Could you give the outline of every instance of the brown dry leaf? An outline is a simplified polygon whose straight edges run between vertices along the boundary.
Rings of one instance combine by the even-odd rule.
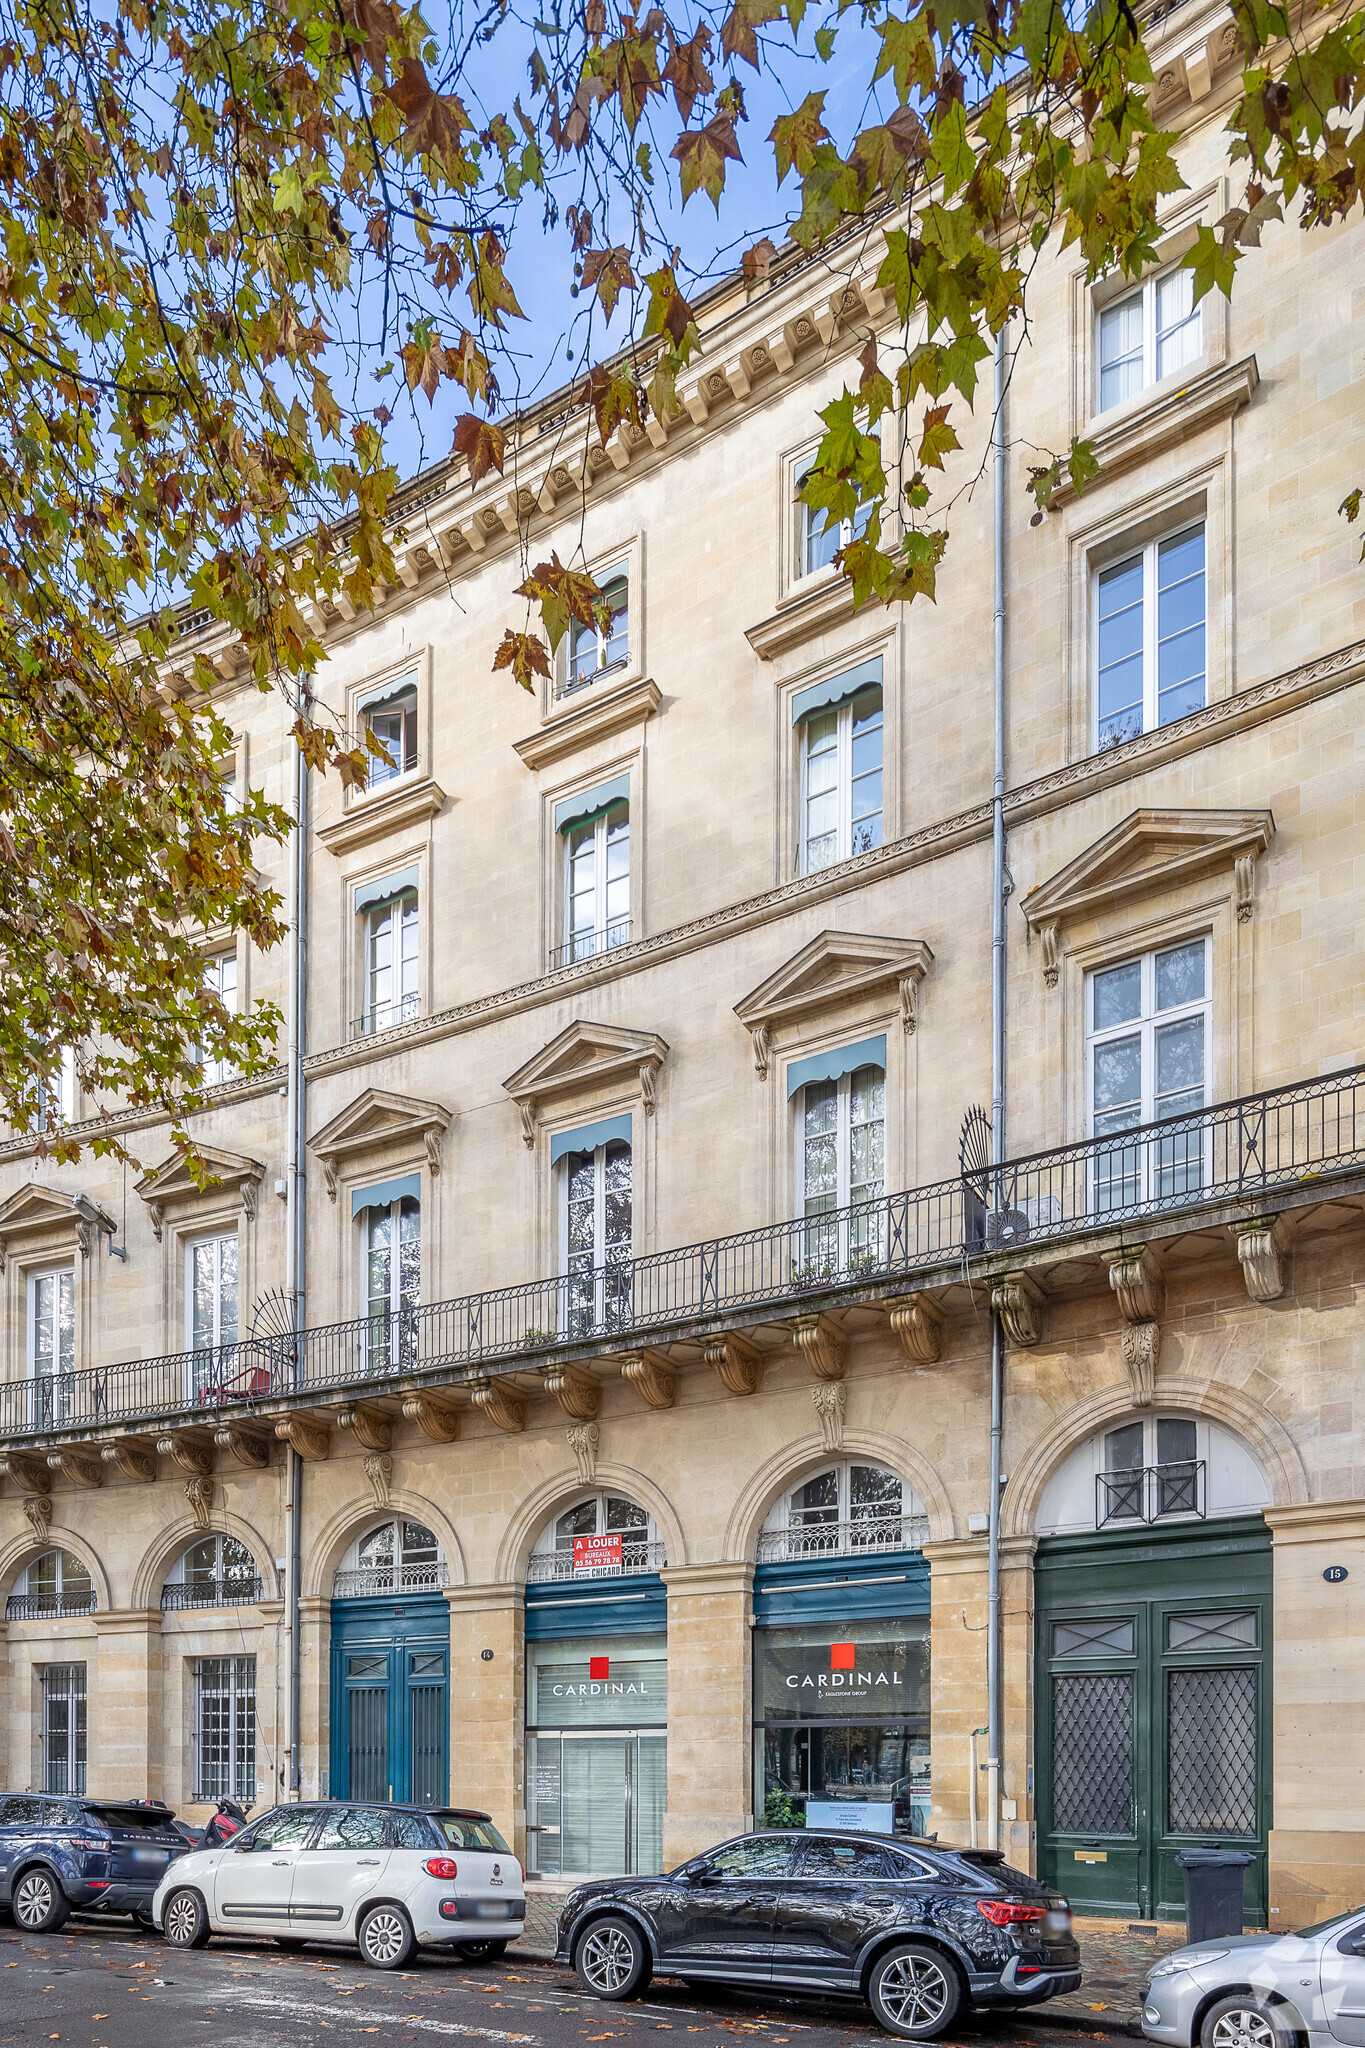
[[[476,484],[493,468],[500,475],[504,474],[505,434],[499,427],[472,414],[464,414],[457,421],[453,436],[452,452],[463,455],[467,461],[471,483]]]

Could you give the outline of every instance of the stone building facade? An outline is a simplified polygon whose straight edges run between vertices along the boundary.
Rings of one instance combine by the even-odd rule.
[[[315,783],[307,826],[305,1338],[288,1338],[289,1072],[220,1081],[195,1127],[218,1178],[197,1191],[154,1123],[122,1119],[144,1171],[46,1164],[20,1135],[0,1144],[0,1571],[6,1602],[0,1753],[7,1787],[156,1795],[192,1812],[216,1795],[410,1797],[486,1805],[536,1872],[660,1868],[753,1823],[829,1816],[960,1840],[982,1827],[991,1308],[1005,1328],[1002,1841],[1096,1911],[1178,1913],[1181,1843],[1235,1840],[1254,1850],[1249,1909],[1284,1926],[1322,1917],[1365,1884],[1365,1459],[1354,1381],[1365,1360],[1361,924],[1365,585],[1337,507],[1359,445],[1362,230],[1268,229],[1232,300],[1191,309],[1178,257],[1234,191],[1222,127],[1237,65],[1226,11],[1192,0],[1161,28],[1160,117],[1180,130],[1187,190],[1170,200],[1158,265],[1138,286],[1088,285],[1073,251],[1040,268],[1007,402],[1007,1166],[982,1166],[963,1118],[990,1095],[992,560],[989,482],[957,504],[936,606],[857,612],[795,496],[828,403],[869,331],[895,319],[869,248],[851,275],[797,262],[711,301],[682,414],[600,449],[568,401],[526,421],[504,479],[435,472],[409,497],[397,584],[369,614],[327,608],[323,699],[353,731],[370,721],[396,765],[359,795]],[[524,564],[579,559],[614,593],[613,626],[566,643],[538,700],[489,675]],[[239,743],[227,772],[286,801],[293,771],[285,707],[238,684],[227,646],[215,649]],[[1032,526],[1023,467],[1089,427],[1103,473]],[[210,971],[238,1003],[288,999],[288,960],[206,940]],[[988,404],[963,438],[986,455]]]

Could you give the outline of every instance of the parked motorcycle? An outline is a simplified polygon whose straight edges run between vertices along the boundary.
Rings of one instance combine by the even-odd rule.
[[[250,1808],[245,1810],[231,1799],[225,1798],[219,1801],[215,1812],[204,1827],[198,1828],[178,1818],[172,1823],[192,1849],[212,1848],[225,1845],[246,1823]]]

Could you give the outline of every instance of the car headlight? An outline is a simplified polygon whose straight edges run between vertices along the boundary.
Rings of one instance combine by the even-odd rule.
[[[1179,1971],[1195,1968],[1221,1960],[1230,1952],[1227,1948],[1183,1951],[1158,1963],[1150,1973],[1148,1981],[1174,1974]]]

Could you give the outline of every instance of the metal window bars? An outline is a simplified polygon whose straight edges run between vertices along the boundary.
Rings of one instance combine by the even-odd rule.
[[[380,1034],[417,1020],[421,1013],[421,999],[417,991],[402,996],[377,1002],[360,1017],[351,1020],[349,1037],[354,1040]]]
[[[552,971],[613,951],[629,943],[631,934],[631,919],[625,918],[612,921],[602,928],[582,930],[572,935],[569,941],[551,951],[551,967]]]
[[[161,1610],[167,1612],[258,1604],[263,1597],[263,1584],[259,1576],[168,1583],[163,1586],[160,1601]]]
[[[333,1598],[386,1597],[400,1593],[439,1591],[449,1583],[448,1569],[444,1563],[397,1565],[381,1565],[351,1570],[339,1570],[334,1573],[332,1592]]]
[[[96,1599],[92,1589],[88,1594],[77,1597],[59,1597],[55,1595],[10,1595],[6,1602],[5,1615],[7,1620],[25,1620],[80,1617],[95,1612]]]
[[[1302,1193],[1365,1167],[1365,1064],[1340,1073],[997,1165],[974,1162],[955,1177],[905,1192],[596,1268],[531,1282],[290,1334],[253,1337],[232,1346],[65,1372],[54,1404],[55,1380],[29,1380],[0,1385],[0,1440],[185,1413],[206,1407],[361,1387],[377,1378],[432,1371],[470,1377],[549,1365],[557,1351],[618,1338],[663,1338],[670,1329],[755,1311],[791,1315],[810,1299],[861,1286],[897,1284],[980,1258],[1170,1216],[1216,1202],[1265,1202],[1277,1192]]]
[[[1206,1469],[1204,1460],[1194,1459],[1100,1473],[1096,1477],[1096,1528],[1120,1522],[1152,1523],[1168,1516],[1192,1516],[1203,1518],[1206,1514]]]
[[[661,1542],[633,1541],[630,1532],[623,1532],[621,1562],[575,1567],[572,1546],[531,1555],[527,1569],[527,1583],[547,1583],[657,1573],[667,1566],[666,1546]]]
[[[929,1534],[928,1517],[893,1514],[870,1514],[845,1521],[813,1522],[761,1534],[758,1542],[757,1562],[799,1561],[921,1549]]]
[[[256,1658],[250,1655],[200,1659],[195,1668],[195,1801],[214,1802],[228,1796],[249,1805],[256,1798]]]

